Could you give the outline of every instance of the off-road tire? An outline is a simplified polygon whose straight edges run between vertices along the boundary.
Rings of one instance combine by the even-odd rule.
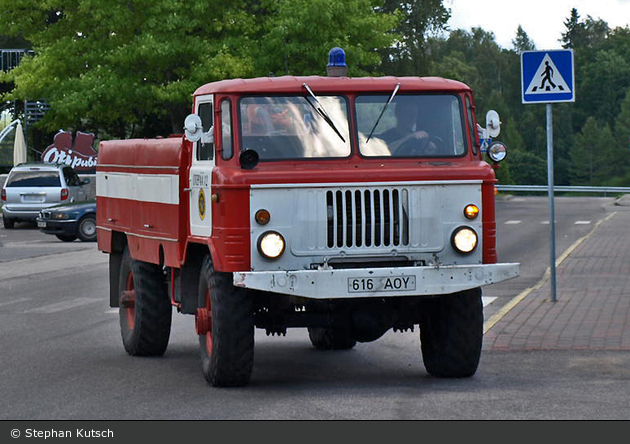
[[[480,360],[483,335],[483,307],[480,288],[473,289],[424,301],[422,320],[420,327],[421,350],[425,367],[428,373],[436,377],[447,378],[469,377],[475,374]]]
[[[60,240],[64,242],[72,242],[77,239],[77,236],[75,235],[59,234],[54,235]]]
[[[80,219],[77,228],[77,235],[80,240],[84,242],[93,242],[97,240],[96,224],[96,220],[95,216],[91,215],[87,215]]]
[[[5,229],[13,229],[15,224],[15,220],[11,219],[7,217],[3,216],[3,225]]]
[[[315,348],[322,350],[346,350],[351,349],[355,346],[357,341],[345,330],[341,329],[326,328],[320,327],[309,327],[308,330],[309,337],[312,344]]]
[[[211,323],[210,332],[199,336],[202,371],[205,378],[212,385],[218,387],[228,387],[243,386],[249,383],[253,367],[254,353],[254,314],[252,294],[245,289],[234,287],[232,281],[232,273],[222,273],[214,270],[210,256],[208,254],[203,260],[198,288],[199,306],[209,308],[211,315]]]
[[[121,334],[125,350],[132,356],[160,356],[165,353],[168,343],[171,329],[172,309],[162,268],[158,265],[132,259],[126,246],[123,255],[120,268],[119,291],[119,300],[123,295],[123,291],[132,289],[136,292],[133,308],[127,308],[120,304],[119,311]]]

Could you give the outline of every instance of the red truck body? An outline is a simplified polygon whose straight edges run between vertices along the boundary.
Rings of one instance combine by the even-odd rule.
[[[195,314],[205,378],[214,385],[242,385],[248,383],[252,369],[254,327],[263,328],[269,333],[286,334],[287,327],[307,327],[312,344],[319,349],[349,349],[357,342],[373,341],[390,329],[404,331],[420,325],[425,366],[435,376],[471,376],[476,370],[481,349],[482,325],[481,286],[518,276],[518,264],[497,264],[493,167],[482,159],[472,92],[464,83],[438,78],[403,77],[361,78],[309,76],[227,80],[203,85],[194,93],[192,120],[186,122],[186,135],[150,140],[105,141],[100,144],[97,169],[97,224],[99,249],[110,254],[110,306],[119,307],[124,348],[132,355],[159,355],[165,352],[170,330],[171,304],[184,314]],[[447,155],[395,155],[392,143],[390,156],[364,150],[379,123],[378,119],[369,135],[365,120],[381,107],[381,116],[394,97],[402,103],[419,97],[429,103],[437,97],[448,97],[446,119],[453,120],[441,137],[453,140]],[[301,131],[312,139],[329,134],[323,146],[344,145],[343,155],[264,158],[266,140],[253,132],[259,106],[271,109],[284,104],[293,114],[294,134],[282,129],[265,137],[284,137],[287,151]],[[334,118],[329,117],[318,99],[341,103]],[[367,103],[361,116],[357,110],[360,103]],[[428,106],[424,114],[440,113]],[[260,210],[272,218],[258,218]]]

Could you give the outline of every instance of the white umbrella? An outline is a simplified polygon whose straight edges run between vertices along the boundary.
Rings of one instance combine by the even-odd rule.
[[[14,146],[14,166],[27,161],[27,149],[21,122],[18,121],[15,131]]]

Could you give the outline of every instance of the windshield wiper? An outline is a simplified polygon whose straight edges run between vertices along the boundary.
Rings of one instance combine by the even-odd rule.
[[[335,132],[344,143],[346,142],[344,138],[331,119],[327,113],[325,109],[318,100],[310,88],[306,83],[303,83],[303,86],[308,92],[314,100],[317,105],[316,107],[306,96],[305,99],[313,108],[326,122]]]
[[[372,136],[385,111],[397,93],[401,85],[402,84],[398,83],[397,84],[391,95],[388,100],[385,104],[380,113],[365,143],[367,144]]]

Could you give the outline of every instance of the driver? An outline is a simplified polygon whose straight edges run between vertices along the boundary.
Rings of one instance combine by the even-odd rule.
[[[416,129],[419,113],[418,108],[412,103],[407,101],[397,103],[395,110],[396,126],[376,136],[386,142],[392,155],[410,155],[413,153],[419,153],[421,147],[425,148],[429,141],[429,134],[425,131]]]

